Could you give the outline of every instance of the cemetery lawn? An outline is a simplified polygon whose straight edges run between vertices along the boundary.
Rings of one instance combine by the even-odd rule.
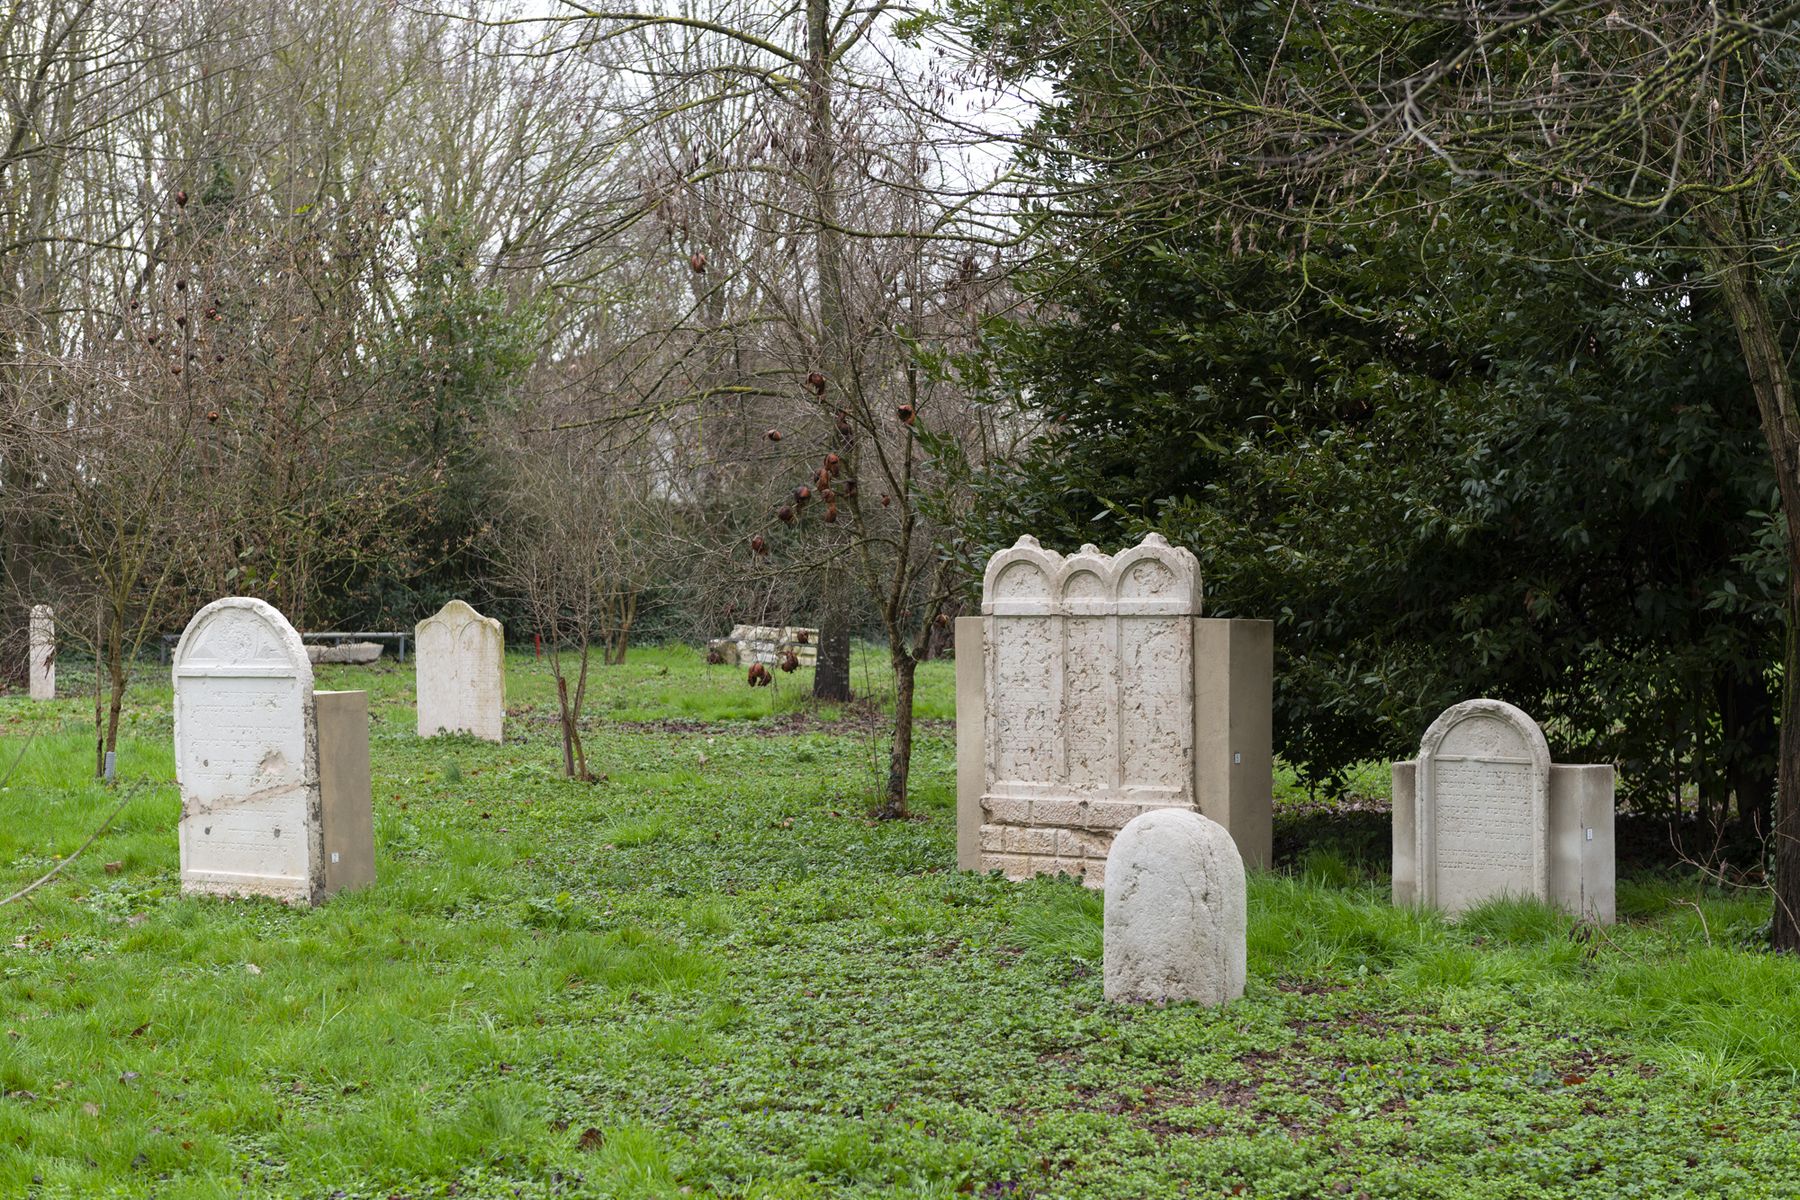
[[[167,678],[152,666],[131,699],[119,762],[128,786],[147,781],[111,827],[54,882],[0,911],[0,1196],[921,1197],[1784,1197],[1800,1194],[1800,964],[1754,951],[1766,906],[1668,879],[1626,882],[1619,928],[1591,932],[1533,905],[1494,905],[1455,924],[1387,906],[1383,879],[1316,852],[1306,872],[1251,877],[1248,995],[1223,1010],[1112,1008],[1102,1001],[1100,899],[1066,880],[1013,884],[953,871],[952,667],[930,663],[921,675],[916,821],[876,823],[863,817],[882,760],[877,723],[859,709],[805,710],[806,672],[755,692],[690,649],[636,650],[624,667],[598,668],[587,757],[602,779],[591,787],[562,780],[547,672],[526,655],[509,659],[507,743],[414,737],[410,667],[320,668],[318,686],[370,688],[379,884],[315,910],[179,896]],[[93,785],[83,699],[40,705],[0,696],[0,771],[30,732],[38,735],[0,800],[0,892],[13,892],[78,847],[118,795]],[[868,655],[858,686],[879,688],[879,658]]]

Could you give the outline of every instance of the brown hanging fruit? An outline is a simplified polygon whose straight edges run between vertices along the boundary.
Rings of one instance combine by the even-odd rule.
[[[178,207],[185,208],[189,200],[189,194],[184,190],[178,190],[175,195],[175,201]]]
[[[842,461],[840,457],[837,453],[833,452],[826,455],[824,461],[824,465],[828,470],[835,471]]]
[[[833,504],[829,503],[823,516],[823,521],[828,524],[834,524],[837,520],[837,507]]]
[[[704,273],[706,269],[706,258],[703,253],[696,251],[690,256],[689,263],[692,270],[697,273]]]
[[[783,436],[778,429],[771,428],[766,432],[765,437],[771,442],[777,443],[781,441]]]
[[[811,489],[803,485],[795,489],[793,495],[797,505],[803,505],[811,500]]]
[[[817,395],[823,395],[826,388],[826,378],[821,372],[813,371],[806,378],[806,385]]]
[[[795,513],[792,507],[784,505],[777,510],[777,518],[785,524],[792,524],[795,519]]]
[[[768,549],[766,541],[762,535],[758,534],[752,537],[750,544],[754,553],[759,556],[766,554]]]
[[[897,413],[898,418],[904,423],[910,425],[914,422],[915,416],[915,408],[910,404],[903,404],[898,406]]]
[[[891,498],[886,494],[882,494],[880,498],[880,502],[883,508],[889,507],[891,503]]]
[[[790,649],[784,653],[779,665],[781,670],[785,673],[791,673],[799,669],[800,663],[796,652]]]

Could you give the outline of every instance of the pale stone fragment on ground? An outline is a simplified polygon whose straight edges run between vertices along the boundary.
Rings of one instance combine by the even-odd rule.
[[[1217,1007],[1243,995],[1247,971],[1247,908],[1245,871],[1234,842],[1224,827],[1188,809],[1165,809],[1146,813],[1132,820],[1113,840],[1106,864],[1104,892],[1104,993],[1110,1001],[1166,1003],[1189,1001]]]

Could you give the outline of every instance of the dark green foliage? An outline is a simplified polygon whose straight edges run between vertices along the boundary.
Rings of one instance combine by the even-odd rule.
[[[973,540],[990,551],[1027,532],[1067,550],[1090,540],[1116,546],[1156,528],[1201,555],[1209,615],[1276,619],[1278,749],[1308,778],[1332,784],[1356,761],[1409,754],[1432,717],[1449,703],[1483,693],[1514,700],[1545,723],[1559,758],[1617,761],[1629,799],[1660,806],[1692,784],[1719,817],[1736,791],[1741,815],[1761,814],[1773,787],[1782,564],[1772,476],[1730,324],[1693,282],[1695,263],[1664,255],[1594,257],[1594,247],[1520,204],[1494,203],[1476,213],[1407,206],[1330,236],[1188,205],[1174,155],[1096,163],[1086,156],[1142,104],[1114,55],[1151,54],[1171,79],[1196,88],[1237,86],[1225,42],[1240,49],[1270,35],[1274,11],[1234,9],[1228,34],[1205,13],[1186,23],[1166,4],[1123,8],[1142,44],[1035,33],[1079,27],[1081,6],[1045,6],[1034,18],[995,4],[975,18],[1019,64],[1054,65],[1059,88],[1025,163],[1050,188],[1091,171],[1079,196],[1039,215],[1035,319],[995,328],[981,371],[997,401],[1042,424],[1044,434],[1015,471],[991,478]],[[1162,91],[1153,119],[1175,139],[1200,136]]]

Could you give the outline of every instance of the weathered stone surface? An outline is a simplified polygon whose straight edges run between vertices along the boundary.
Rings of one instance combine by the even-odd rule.
[[[321,898],[324,883],[312,670],[299,635],[279,612],[261,600],[233,596],[208,604],[191,619],[176,649],[173,667],[176,769],[183,799],[179,833],[182,888],[187,892],[235,895],[265,894],[291,902],[314,903]]]
[[[980,672],[961,665],[971,656],[976,626],[959,623],[959,765],[972,747],[984,760],[978,832],[959,837],[959,862],[974,848],[977,869],[1000,870],[1015,878],[1041,873],[1072,873],[1099,884],[1112,834],[1146,811],[1195,807],[1219,817],[1252,861],[1266,862],[1269,840],[1271,627],[1265,622],[1201,622],[1199,567],[1192,554],[1152,534],[1136,548],[1108,557],[1091,545],[1064,559],[1027,537],[989,561],[984,584]],[[984,827],[1070,830],[1077,838],[1049,840],[983,836]],[[984,722],[978,731],[965,718],[975,685],[982,689]],[[964,821],[975,820],[965,801]]]
[[[310,644],[305,647],[310,662],[314,664],[342,664],[367,665],[378,661],[382,655],[383,645],[375,642],[349,642],[330,644]]]
[[[767,666],[777,666],[785,655],[792,653],[800,666],[816,666],[820,630],[808,627],[785,627],[737,625],[726,638],[714,639],[708,642],[708,650],[716,655],[718,662],[727,665],[747,665],[757,662]]]
[[[1197,803],[1200,812],[1227,828],[1248,868],[1267,868],[1272,856],[1273,717],[1274,622],[1263,620],[1196,618],[1194,622],[1196,682],[1194,735]]]
[[[440,611],[415,626],[415,656],[418,734],[425,738],[441,732],[465,732],[496,743],[503,740],[504,708],[504,636],[500,621],[482,616],[462,600],[451,600]]]
[[[957,617],[955,624],[955,655],[957,782],[957,861],[959,870],[979,870],[981,863],[980,833],[983,822],[982,799],[985,775],[984,723],[985,693],[982,618],[978,616]],[[1016,802],[1020,818],[1011,823],[1022,823],[1028,816],[1029,802]]]
[[[1614,915],[1613,767],[1552,765],[1543,733],[1529,716],[1507,703],[1482,699],[1455,705],[1439,717],[1423,739],[1418,760],[1393,764],[1393,888],[1395,904],[1423,904],[1456,913],[1498,896],[1532,897],[1556,904],[1589,921],[1611,922]]]
[[[362,691],[315,692],[324,868],[323,896],[371,884],[375,879],[372,819],[372,796],[367,693]]]
[[[1549,749],[1540,729],[1530,717],[1506,702],[1483,699],[1456,704],[1439,717],[1422,739],[1416,788],[1418,809],[1415,825],[1419,901],[1454,913],[1503,894],[1549,900],[1548,805]]]
[[[1166,1003],[1188,1001],[1217,1006],[1242,996],[1246,980],[1247,901],[1244,866],[1232,839],[1224,827],[1188,809],[1162,809],[1136,818],[1114,838],[1106,861],[1104,895],[1104,993],[1109,1001]]]
[[[53,611],[50,606],[39,604],[30,610],[28,645],[28,677],[29,697],[34,700],[53,700],[56,696],[55,632]]]

